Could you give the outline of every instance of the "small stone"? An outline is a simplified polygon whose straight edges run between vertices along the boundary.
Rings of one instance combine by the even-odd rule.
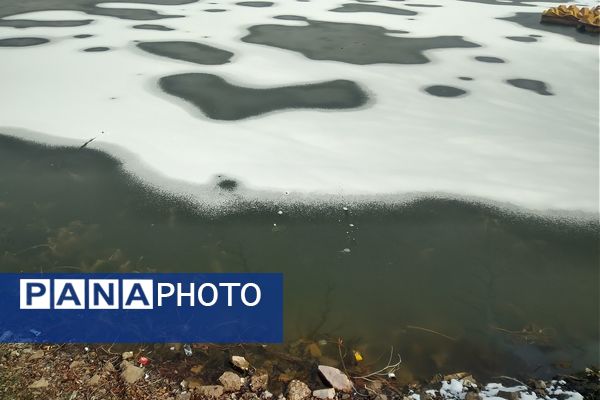
[[[203,366],[201,365],[197,365],[193,367],[189,370],[194,374],[198,374],[203,370]]]
[[[30,355],[29,358],[30,361],[37,360],[43,358],[45,353],[44,352],[43,350],[37,350]]]
[[[255,392],[259,392],[267,389],[268,379],[268,374],[264,373],[262,374],[257,374],[253,375],[250,381],[250,386],[251,390]]]
[[[225,392],[232,392],[239,391],[241,387],[243,382],[241,377],[234,373],[229,371],[224,373],[220,376],[218,380],[223,386]]]
[[[464,400],[480,400],[480,396],[477,393],[473,392],[469,392],[467,393],[466,394]]]
[[[536,389],[546,389],[546,385],[544,381],[540,380],[538,381],[536,381],[535,384]]]
[[[34,382],[30,385],[29,386],[30,389],[36,389],[45,388],[49,386],[49,382],[44,378],[42,378]]]
[[[272,393],[268,391],[264,391],[261,396],[261,398],[267,400],[272,398],[273,396],[273,394]]]
[[[325,381],[327,383],[335,389],[339,391],[346,392],[351,392],[353,388],[353,384],[349,379],[343,372],[336,368],[328,366],[323,365],[319,365],[318,369]]]
[[[328,389],[322,389],[316,390],[312,392],[312,396],[319,399],[333,399],[335,396],[335,389],[331,388],[326,388]]]
[[[319,347],[316,343],[311,343],[311,344],[307,346],[306,350],[309,355],[313,358],[319,359],[322,355],[322,353]]]
[[[134,354],[132,351],[122,352],[122,358],[123,360],[127,360],[133,358]]]
[[[287,400],[303,400],[310,396],[312,392],[308,386],[304,383],[298,380],[292,380],[288,386],[287,393]]]
[[[116,370],[112,362],[108,361],[104,364],[103,369],[103,370],[110,373],[111,372],[115,372]]]
[[[123,372],[122,370],[121,376],[126,383],[133,384],[144,376],[144,369],[133,365],[125,361],[123,368]]]
[[[176,398],[176,400],[191,400],[192,398],[192,394],[189,392],[182,392],[184,393],[179,393]]]
[[[95,385],[99,384],[101,378],[100,375],[96,374],[95,374],[88,380],[87,384],[90,385]]]
[[[204,397],[211,398],[218,398],[223,395],[224,391],[224,390],[223,386],[219,385],[209,385],[205,386],[200,386],[195,389],[199,395]]]
[[[186,388],[186,387],[190,389],[191,390],[197,389],[203,386],[200,380],[197,379],[192,377],[188,377],[187,379],[182,382],[182,387]],[[184,384],[185,381],[185,387],[183,386]]]
[[[68,367],[71,369],[73,369],[81,367],[85,365],[85,362],[76,360],[76,361],[71,362],[70,366]]]
[[[444,381],[459,380],[465,378],[465,377],[470,375],[469,373],[465,372],[457,372],[459,373],[448,374],[450,375],[445,375],[443,378]]]
[[[248,370],[250,366],[249,362],[243,357],[241,356],[232,356],[231,361],[232,364],[237,368],[243,371],[248,371]]]

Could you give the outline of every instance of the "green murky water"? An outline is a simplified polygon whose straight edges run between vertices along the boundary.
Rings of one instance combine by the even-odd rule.
[[[404,206],[385,207],[375,204],[345,211],[339,207],[285,209],[282,216],[276,204],[239,203],[239,210],[215,217],[197,212],[188,202],[153,191],[131,179],[114,159],[92,149],[51,148],[0,135],[0,267],[2,271],[104,271],[199,271],[203,272],[276,271],[285,273],[285,333],[287,342],[343,339],[349,346],[362,352],[369,363],[394,346],[402,354],[406,374],[423,378],[437,372],[473,371],[482,376],[507,375],[545,375],[581,368],[598,361],[599,271],[598,224],[578,225],[506,214],[489,207],[448,200],[420,200]],[[226,194],[237,191],[234,181],[213,188]]]

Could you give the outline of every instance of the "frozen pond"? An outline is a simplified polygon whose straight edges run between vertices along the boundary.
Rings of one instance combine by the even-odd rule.
[[[4,0],[0,6],[0,265],[2,271],[284,271],[286,279],[286,340],[342,337],[372,358],[394,345],[406,360],[406,373],[422,378],[439,371],[473,370],[483,375],[512,374],[546,375],[582,368],[598,360],[598,194],[598,37],[568,27],[540,25],[539,13],[556,2],[508,0],[331,1],[243,1],[141,0],[102,2],[95,0]]]
[[[362,195],[383,202],[381,195],[396,197],[438,194],[523,208],[538,213],[598,215],[598,202],[598,102],[598,38],[567,27],[538,24],[539,12],[554,3],[486,0],[410,2],[386,1],[345,3],[332,1],[240,2],[173,0],[146,0],[103,3],[96,0],[9,1],[0,6],[0,75],[4,77],[0,98],[3,111],[0,123],[5,133],[36,140],[34,132],[52,136],[54,144],[69,139],[82,143],[103,133],[89,147],[105,150],[124,161],[126,169],[153,181],[149,183],[206,200],[187,186],[206,183],[223,173],[257,191],[313,193],[323,197]],[[250,118],[213,118],[199,103],[219,102],[218,96],[203,93],[200,81],[186,88],[186,94],[161,91],[161,83],[172,76],[204,76],[237,93],[261,93],[262,103],[274,103],[287,88],[346,81],[366,94],[366,102],[349,107],[327,107],[337,100],[320,91],[311,98],[275,107],[258,106]],[[235,115],[238,111],[222,110],[223,115]]]

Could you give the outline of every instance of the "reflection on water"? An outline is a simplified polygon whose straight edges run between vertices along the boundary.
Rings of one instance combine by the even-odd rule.
[[[491,208],[448,200],[422,200],[405,206],[348,208],[284,209],[281,215],[276,204],[240,204],[239,211],[217,217],[199,214],[184,201],[148,190],[128,177],[116,161],[92,149],[49,148],[0,135],[0,266],[3,271],[191,271],[214,272],[247,271],[283,271],[285,275],[285,331],[288,342],[307,343],[342,338],[371,362],[393,344],[402,354],[407,373],[421,378],[437,372],[473,371],[483,376],[526,373],[538,376],[583,367],[598,360],[598,225],[580,226],[503,214]],[[237,184],[213,189],[235,194]]]

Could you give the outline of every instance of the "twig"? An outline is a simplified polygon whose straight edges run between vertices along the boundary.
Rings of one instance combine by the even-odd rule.
[[[401,356],[397,353],[398,361],[392,365],[392,362],[394,355],[393,345],[390,350],[390,356],[387,365],[379,370],[364,376],[352,377],[355,379],[365,379],[370,378],[376,376],[388,376],[396,371],[399,367],[402,362]]]
[[[96,139],[98,139],[96,138],[100,135],[97,136],[92,138],[87,141],[81,145],[79,149],[83,149],[84,148],[90,143]],[[102,134],[105,132],[103,131],[100,133]]]
[[[438,335],[452,341],[456,341],[457,339],[453,337],[449,336],[439,332],[435,331],[434,330],[422,327],[410,325],[408,325],[407,328],[410,329],[419,330],[427,332]]]

